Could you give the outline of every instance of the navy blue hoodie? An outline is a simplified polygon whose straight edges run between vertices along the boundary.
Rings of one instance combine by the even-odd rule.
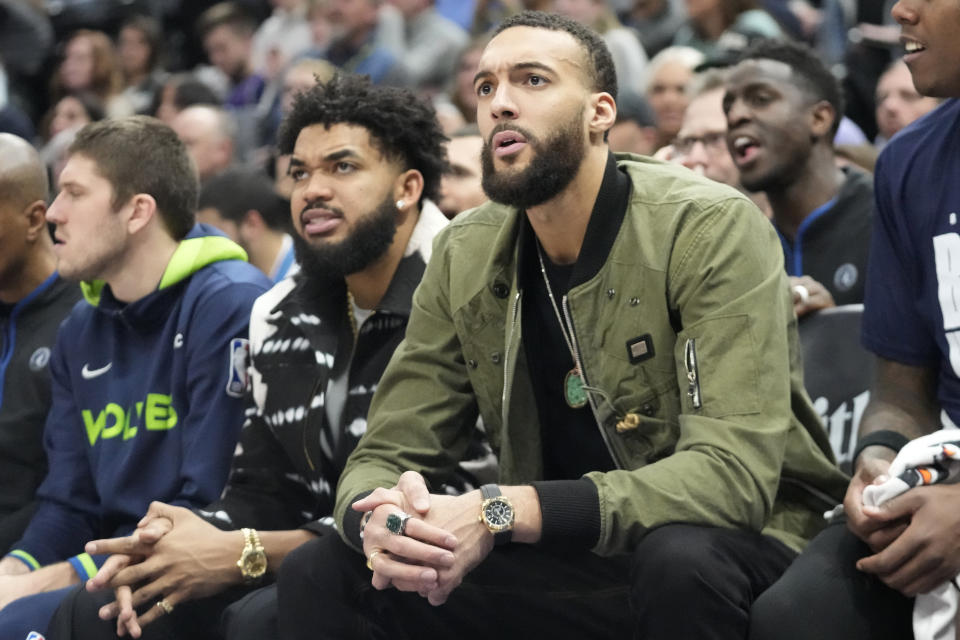
[[[21,539],[10,554],[33,568],[69,559],[83,580],[94,575],[98,563],[82,552],[86,541],[130,533],[154,499],[185,507],[202,507],[220,496],[243,420],[246,342],[251,307],[255,299],[271,285],[265,276],[246,262],[241,247],[199,224],[175,251],[155,292],[127,305],[115,299],[104,283],[82,283],[86,300],[79,302],[61,327],[51,359],[53,402],[45,427],[44,441],[50,469],[38,492],[39,508]]]

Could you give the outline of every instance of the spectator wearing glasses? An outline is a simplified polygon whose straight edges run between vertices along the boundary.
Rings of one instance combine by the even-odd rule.
[[[668,154],[670,159],[712,180],[735,187],[745,193],[769,217],[769,204],[764,194],[747,191],[740,183],[740,174],[726,145],[727,123],[722,104],[727,74],[719,70],[709,70],[694,79],[689,93],[690,98],[681,129]]]

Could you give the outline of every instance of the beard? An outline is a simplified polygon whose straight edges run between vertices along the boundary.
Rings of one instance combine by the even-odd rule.
[[[372,211],[358,219],[349,235],[339,242],[322,244],[318,246],[310,244],[298,233],[293,234],[295,256],[302,272],[309,278],[322,280],[341,279],[347,275],[361,271],[383,256],[392,243],[397,229],[397,210],[393,201],[388,197]],[[332,210],[342,216],[342,211]]]
[[[482,175],[482,188],[492,201],[524,209],[544,203],[557,195],[569,185],[579,169],[585,155],[583,140],[582,108],[573,118],[562,124],[546,141],[541,141],[530,132],[522,128],[505,124],[495,127],[484,144],[481,155]],[[503,130],[516,131],[524,136],[534,153],[527,167],[517,172],[509,174],[495,169],[490,141],[495,134]]]
[[[96,236],[84,242],[82,251],[76,251],[81,243],[75,240],[67,244],[65,253],[61,253],[57,259],[57,267],[59,274],[63,279],[73,282],[88,282],[104,279],[106,274],[114,270],[128,259],[128,237],[119,216],[114,215],[98,226]]]

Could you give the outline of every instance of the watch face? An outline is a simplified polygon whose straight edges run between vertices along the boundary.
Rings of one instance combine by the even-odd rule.
[[[507,501],[501,498],[494,498],[487,501],[483,508],[483,515],[488,527],[495,530],[500,530],[508,528],[513,524],[514,516],[513,506]]]
[[[246,576],[255,578],[261,576],[266,572],[267,562],[265,554],[261,551],[252,551],[244,555],[243,564],[243,572]]]

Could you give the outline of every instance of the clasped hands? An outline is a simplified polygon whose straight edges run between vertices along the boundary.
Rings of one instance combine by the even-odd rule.
[[[138,616],[136,609],[145,604],[152,604],[162,600],[171,607],[189,600],[212,595],[242,580],[236,561],[244,544],[240,531],[223,531],[208,523],[188,509],[154,502],[133,533],[125,537],[92,541],[85,546],[89,554],[111,554],[95,576],[86,583],[89,591],[114,588],[115,601],[100,608],[99,617],[105,620],[117,618],[117,636],[129,635],[139,639],[143,628],[165,613],[165,608],[151,606]]]
[[[371,583],[377,589],[395,588],[402,591],[416,592],[436,606],[445,602],[467,573],[478,565],[493,548],[493,536],[479,520],[481,498],[477,490],[459,496],[431,495],[422,476],[409,470],[403,474],[392,489],[379,488],[351,506],[355,511],[373,513],[363,529],[363,551],[373,572]],[[407,522],[402,536],[392,532],[385,526],[388,516],[399,512],[409,513],[412,517]]]
[[[887,585],[909,597],[929,592],[960,573],[960,485],[938,485],[914,488],[876,508],[862,505],[862,493],[867,485],[883,483],[890,464],[887,460],[867,459],[851,481],[844,502],[848,528],[871,548],[874,554],[857,561],[857,569],[876,576]]]

